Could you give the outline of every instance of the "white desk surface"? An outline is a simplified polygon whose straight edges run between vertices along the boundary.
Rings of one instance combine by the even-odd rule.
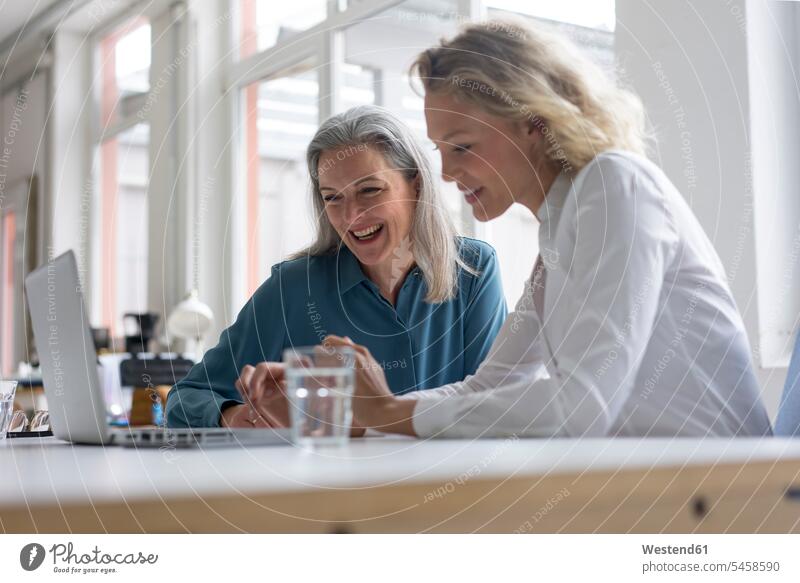
[[[0,447],[0,507],[17,508],[33,505],[114,501],[157,500],[167,497],[264,494],[325,489],[355,489],[379,486],[441,484],[461,479],[531,477],[594,472],[777,461],[796,461],[800,475],[800,439],[632,439],[536,440],[444,440],[422,441],[404,438],[376,437],[352,440],[346,447],[309,452],[286,446],[163,451],[115,447],[73,446],[51,438],[6,440]]]

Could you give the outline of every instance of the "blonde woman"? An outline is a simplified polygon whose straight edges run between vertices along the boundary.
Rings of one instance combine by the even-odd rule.
[[[360,424],[384,431],[427,437],[536,436],[708,436],[769,435],[772,430],[760,398],[745,331],[717,254],[684,199],[660,169],[645,158],[643,112],[638,98],[619,88],[564,39],[543,31],[512,23],[492,22],[467,26],[460,34],[421,54],[414,67],[423,84],[428,135],[439,146],[445,179],[457,182],[478,221],[491,221],[519,203],[539,219],[539,256],[521,299],[501,330],[487,359],[473,376],[417,395],[395,397],[367,349],[360,346],[355,414]],[[349,339],[330,338],[334,344],[353,344]]]
[[[428,156],[410,129],[386,109],[361,105],[325,121],[308,146],[307,161],[317,222],[315,243],[289,260],[274,266],[271,277],[255,292],[232,326],[223,332],[218,343],[170,392],[166,410],[170,426],[264,427],[270,425],[270,395],[259,390],[266,371],[263,361],[280,360],[284,348],[318,344],[328,333],[338,333],[368,346],[395,392],[405,393],[456,381],[474,372],[485,357],[507,313],[494,250],[488,244],[458,236],[445,211]]]

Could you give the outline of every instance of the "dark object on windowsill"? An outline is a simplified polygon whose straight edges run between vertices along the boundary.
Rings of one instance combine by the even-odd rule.
[[[18,388],[43,388],[43,380],[41,376],[32,377],[18,377],[14,379],[18,384]]]
[[[134,333],[125,335],[125,340],[126,352],[135,355],[142,352],[149,352],[151,340],[155,337],[155,331],[160,315],[157,313],[149,312],[143,313],[127,313],[122,317],[128,328],[130,322],[133,323],[132,329]]]
[[[52,430],[47,430],[45,431],[31,431],[11,432],[7,432],[6,437],[10,439],[11,438],[39,437],[48,437],[53,435]]]
[[[194,364],[191,360],[182,357],[170,358],[162,358],[159,354],[148,358],[137,354],[135,357],[121,361],[120,368],[121,385],[142,388],[149,388],[161,385],[173,385],[186,376]]]
[[[101,353],[101,351],[107,352],[111,350],[110,333],[109,328],[105,327],[93,328],[91,330],[96,352]]]
[[[123,360],[120,364],[120,374],[122,386],[134,387],[131,409],[128,420],[130,426],[138,426],[154,424],[159,426],[163,421],[164,404],[171,386],[186,376],[194,364],[191,360],[184,358],[161,358],[158,354],[154,357],[144,357],[140,354],[134,358]]]

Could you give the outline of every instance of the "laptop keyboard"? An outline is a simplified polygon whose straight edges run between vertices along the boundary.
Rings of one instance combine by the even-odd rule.
[[[208,429],[198,432],[188,429],[171,429],[163,430],[154,428],[138,429],[131,429],[114,431],[115,440],[122,445],[128,447],[192,447],[202,445],[212,445],[216,443],[230,443],[234,441],[234,437],[228,430],[222,429],[217,430]]]
[[[275,430],[263,429],[247,429],[235,431],[225,428],[177,429],[163,429],[152,427],[145,428],[134,428],[118,429],[113,432],[115,442],[125,447],[148,448],[158,448],[209,447],[217,445],[234,445],[238,443],[250,445],[281,445],[290,443],[288,430],[282,429]]]

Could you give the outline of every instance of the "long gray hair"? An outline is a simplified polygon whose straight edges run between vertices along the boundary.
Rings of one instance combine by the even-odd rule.
[[[323,152],[347,146],[375,146],[381,151],[389,165],[401,172],[409,182],[419,176],[419,191],[410,236],[414,258],[423,275],[428,291],[426,302],[437,303],[453,298],[457,289],[459,267],[475,274],[475,270],[461,260],[457,244],[455,229],[442,203],[440,190],[434,178],[430,161],[417,139],[408,127],[388,110],[377,106],[365,105],[355,107],[327,119],[320,127],[307,148],[307,165],[312,184],[311,194],[317,219],[316,240],[307,248],[295,254],[294,257],[323,255],[336,252],[343,243],[326,215],[324,201],[319,190],[319,161]]]

